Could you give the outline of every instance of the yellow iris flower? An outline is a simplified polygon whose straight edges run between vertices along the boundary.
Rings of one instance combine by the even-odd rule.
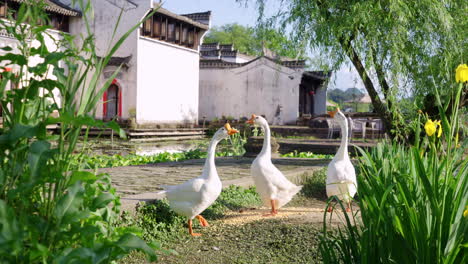
[[[442,134],[442,130],[441,121],[439,120],[440,121],[436,121],[434,122],[438,128],[437,135],[438,138],[440,138]]]
[[[427,135],[430,136],[432,136],[436,131],[436,123],[435,123],[430,119],[428,119],[424,127]]]
[[[464,217],[468,217],[468,205],[467,207],[466,205],[465,210],[463,214]]]
[[[467,64],[461,64],[457,67],[456,72],[456,83],[461,82],[463,83],[468,81],[468,68]]]

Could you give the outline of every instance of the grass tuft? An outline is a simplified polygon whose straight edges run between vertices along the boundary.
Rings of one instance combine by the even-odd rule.
[[[299,180],[299,184],[304,186],[301,191],[301,194],[307,197],[314,198],[322,200],[327,200],[326,187],[326,172],[327,168],[325,167],[321,169],[311,172],[307,172],[302,175]]]
[[[235,185],[231,185],[223,190],[217,200],[208,208],[203,212],[204,216],[210,219],[217,219],[222,217],[226,212],[230,210],[234,211],[243,209],[248,208],[260,206],[262,203],[261,199],[256,191],[256,187],[243,188]]]

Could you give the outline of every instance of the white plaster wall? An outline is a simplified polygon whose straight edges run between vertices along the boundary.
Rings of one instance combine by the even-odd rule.
[[[161,123],[176,123],[181,124],[196,123],[198,118],[199,70],[199,52],[167,43],[144,37],[140,37],[138,41],[138,74],[137,113],[136,120],[138,124]]]
[[[265,58],[261,58],[242,67],[233,69],[200,69],[200,95],[199,118],[206,117],[207,121],[224,116],[230,116],[234,118],[248,117],[252,114],[265,115],[269,122],[272,124],[278,105],[282,105],[281,124],[291,123],[295,123],[298,116],[299,90],[299,86],[303,70],[294,70],[277,64]]]
[[[111,1],[101,0],[91,0],[94,12],[94,16],[90,23],[92,33],[95,34],[95,43],[98,56],[104,56],[108,50],[110,43],[115,44],[118,39],[140,21],[151,8],[151,1],[147,0],[133,0],[137,7],[125,0],[115,0]],[[113,56],[116,57],[122,57],[133,56],[128,64],[129,68],[122,68],[117,78],[121,90],[122,100],[122,119],[128,119],[130,116],[130,112],[136,109],[137,79],[137,47],[138,29],[130,34]],[[76,35],[85,34],[86,30],[84,22],[82,18],[71,18],[70,23],[70,33]],[[95,117],[99,118],[103,118],[103,103],[102,98],[96,107]],[[120,22],[112,42],[112,35],[120,13],[123,8],[123,11]],[[104,70],[108,75],[117,68],[110,66]],[[102,75],[100,79],[100,85],[104,84],[106,78]],[[78,37],[76,41],[79,46],[81,42]]]
[[[61,35],[55,30],[47,30],[47,34],[43,34],[44,39],[47,49],[51,52],[59,51],[59,47],[55,44],[63,39]],[[0,56],[10,52],[19,54],[18,43],[16,39],[6,36],[0,36],[0,47],[9,47],[13,49],[8,52],[0,49]],[[44,61],[44,59],[38,56],[32,56],[28,58],[28,66],[32,67]],[[19,72],[20,70],[19,66],[15,65],[12,65],[7,62],[2,62],[1,64],[2,66],[11,67],[13,72]],[[54,89],[53,94],[56,102],[60,105],[61,103],[61,98],[58,89]],[[56,80],[56,78],[53,74],[54,67],[50,67],[48,70],[47,77],[49,79]],[[36,40],[32,40],[32,47],[37,47],[41,44]],[[41,89],[39,94],[43,95],[46,91],[45,89]],[[5,90],[9,90],[12,86],[7,85]],[[61,66],[62,62],[58,62]],[[53,101],[52,99],[49,100]]]

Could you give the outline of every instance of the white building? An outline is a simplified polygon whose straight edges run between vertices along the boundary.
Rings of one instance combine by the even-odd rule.
[[[80,12],[56,2],[52,0],[47,0],[46,3],[45,10],[49,17],[50,21],[50,25],[54,28],[47,30],[47,34],[43,34],[46,47],[50,51],[59,51],[56,42],[62,40],[62,37],[59,31],[68,32],[69,30],[69,20],[75,17],[80,17]],[[7,19],[9,13],[16,17],[16,12],[19,8],[21,3],[26,1],[24,0],[5,0],[0,2],[0,18],[8,23],[9,23]],[[11,47],[11,53],[19,53],[18,42],[5,28],[0,28],[0,48]],[[21,68],[16,65],[10,65],[8,61],[4,61],[0,66],[6,71],[18,72]],[[28,66],[32,67],[43,61],[38,57],[30,57],[28,61]],[[5,89],[8,90],[17,88],[21,84],[7,83]],[[31,41],[33,47],[37,47],[40,43],[36,40]],[[53,70],[51,67],[48,71],[48,75],[53,77]],[[2,116],[3,112],[2,106],[0,104],[0,116]],[[4,50],[0,50],[0,54],[8,53]],[[54,90],[53,92],[56,96],[59,91]],[[60,103],[60,98],[56,98],[56,102]],[[40,91],[45,93],[45,90]]]
[[[137,124],[141,126],[168,125],[179,125],[196,124],[198,120],[199,68],[199,45],[202,41],[204,35],[209,28],[211,12],[177,15],[159,6],[159,1],[143,0],[89,0],[92,4],[94,16],[90,27],[95,37],[96,49],[99,56],[104,56],[110,46],[111,42],[115,42],[125,33],[155,9],[156,13],[142,24],[138,30],[133,31],[114,55],[105,69],[101,80],[101,84],[113,74],[118,67],[122,65],[121,70],[108,89],[96,109],[96,118],[107,120],[113,119],[124,120],[134,118]],[[71,0],[46,0],[46,9],[59,30],[78,36],[86,32],[85,25],[77,6],[71,7]],[[8,8],[17,8],[23,0],[0,1],[0,16]],[[16,42],[4,35],[0,40],[0,45],[15,45],[8,42]],[[113,32],[117,24],[122,9],[123,11],[114,39],[112,38]],[[77,43],[81,39],[76,37]]]
[[[200,69],[200,96],[199,119],[212,120],[216,118],[229,117],[235,118],[250,117],[251,114],[264,115],[270,123],[279,125],[290,124],[295,124],[298,117],[304,115],[317,115],[326,113],[326,85],[329,75],[322,72],[304,71],[305,65],[304,61],[288,60],[276,60],[265,56],[253,58],[240,53],[230,45],[215,44],[203,44],[201,48]]]
[[[103,55],[111,41],[112,34],[121,9],[125,10],[122,16],[116,36],[120,36],[150,13],[153,9],[157,9],[156,13],[137,30],[130,35],[114,56],[105,70],[102,81],[112,75],[119,65],[123,65],[122,70],[104,95],[96,113],[96,118],[126,120],[133,117],[139,126],[149,126],[167,124],[196,124],[198,119],[199,47],[205,33],[209,28],[211,12],[179,15],[173,13],[148,0],[92,0],[94,12],[93,30],[96,37],[97,48]],[[70,34],[78,34],[83,32],[83,21],[77,20],[70,25]]]

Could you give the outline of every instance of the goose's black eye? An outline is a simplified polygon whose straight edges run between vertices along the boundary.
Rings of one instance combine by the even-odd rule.
[[[258,119],[258,117],[255,118]]]

